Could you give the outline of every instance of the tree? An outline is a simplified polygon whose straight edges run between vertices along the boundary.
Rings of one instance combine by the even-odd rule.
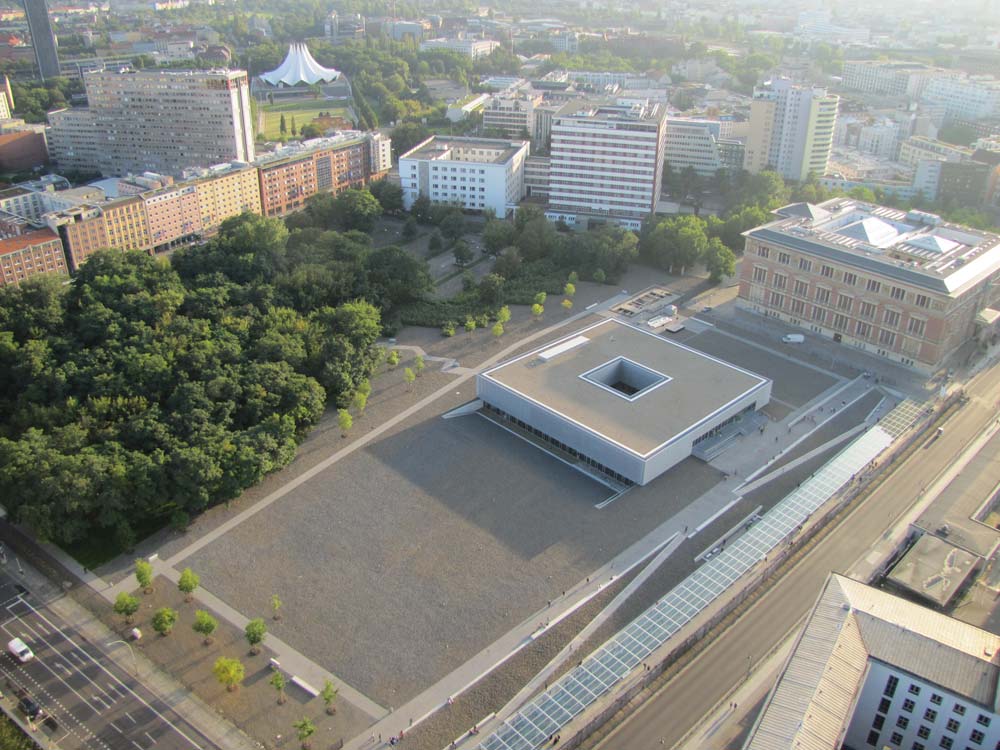
[[[274,620],[276,621],[281,620],[282,616],[280,612],[283,605],[282,601],[277,594],[273,594],[270,602]]]
[[[442,234],[438,229],[434,229],[431,233],[428,239],[428,255],[431,256],[438,254],[444,249],[444,242]]]
[[[567,281],[571,284],[575,284],[579,282],[579,277],[576,271],[571,271],[568,276]]]
[[[465,321],[464,326],[465,330],[470,334],[476,330],[477,326],[476,320],[472,316],[468,316]]]
[[[193,593],[198,587],[200,583],[200,578],[188,567],[183,570],[180,575],[178,581],[178,589],[185,594],[185,601],[190,603],[193,598]]]
[[[502,323],[496,322],[492,327],[491,331],[493,336],[498,340],[504,333],[504,327]]]
[[[509,306],[503,305],[498,309],[496,317],[498,323],[505,324],[510,321],[511,317],[511,312]]]
[[[148,561],[140,559],[136,559],[135,564],[135,576],[139,586],[146,593],[152,592],[152,576],[153,570],[152,566]]]
[[[333,215],[338,226],[345,230],[356,230],[364,232],[371,232],[378,218],[382,213],[382,207],[377,199],[368,190],[348,189],[336,196],[333,205]]]
[[[245,677],[245,667],[238,659],[229,657],[220,657],[215,662],[213,668],[213,673],[217,680],[231,692],[237,690]]]
[[[568,311],[572,309],[573,303],[571,299],[566,298],[562,300],[561,304],[564,309]]]
[[[574,284],[570,282],[566,282],[563,292],[566,297],[574,297],[576,289]]]
[[[456,330],[456,326],[454,321],[446,321],[442,326],[442,335],[445,337],[454,337]]]
[[[494,273],[490,273],[480,281],[478,289],[478,295],[481,302],[485,305],[491,307],[502,304],[503,294],[504,277]]]
[[[316,728],[313,722],[307,716],[293,723],[293,725],[296,730],[298,739],[301,743],[303,750],[308,750],[312,746],[308,739],[315,733]]]
[[[425,368],[425,363],[423,355],[417,354],[414,359],[414,370],[417,376],[419,377]]]
[[[287,125],[285,115],[281,113],[279,123],[279,134],[283,135],[287,134]]]
[[[474,257],[473,252],[469,244],[465,240],[459,239],[452,247],[455,263],[458,267],[464,267],[470,263]]]
[[[323,687],[319,695],[326,706],[326,712],[331,715],[336,713],[334,702],[338,694],[338,691],[332,682],[328,678],[324,683]]]
[[[217,620],[210,614],[206,611],[200,610],[195,611],[195,620],[192,626],[193,630],[203,636],[205,645],[209,645],[212,641],[212,636],[217,628],[218,624]]]
[[[388,354],[386,359],[387,363],[390,368],[394,368],[399,365],[400,360],[400,356],[398,350],[390,350]]]
[[[285,689],[287,685],[287,681],[280,671],[275,671],[268,683],[278,692],[277,704],[283,705],[286,701]]]
[[[381,205],[384,212],[391,215],[396,215],[402,213],[404,206],[404,199],[402,189],[400,185],[385,178],[369,183],[368,189],[374,195]]]
[[[440,226],[441,233],[446,237],[454,241],[459,239],[466,233],[466,221],[460,209],[455,209],[448,212],[441,221]]]
[[[363,414],[367,405],[368,395],[360,390],[355,392],[354,396],[352,400],[352,404],[359,416]]]
[[[348,434],[353,425],[353,418],[348,410],[343,408],[338,410],[338,425],[341,431],[342,437],[347,437]]]
[[[520,251],[517,247],[511,246],[503,249],[496,257],[493,268],[494,273],[506,279],[514,278],[521,269],[523,261]]]
[[[401,236],[404,240],[411,241],[417,237],[418,233],[418,225],[415,218],[413,216],[409,216],[404,223]]]
[[[250,654],[255,655],[260,653],[260,646],[266,638],[267,632],[265,621],[261,618],[254,618],[249,621],[245,627],[245,637],[250,647]]]
[[[163,607],[156,610],[151,620],[151,625],[156,632],[163,636],[168,635],[172,630],[178,619],[178,613],[174,610],[168,607]]]
[[[537,293],[533,299],[534,304],[544,305],[547,299],[547,295],[545,291]]]
[[[533,316],[536,320],[541,318],[544,313],[544,306],[538,303],[534,303],[531,307],[531,312]]]
[[[482,234],[483,245],[487,253],[491,255],[497,255],[505,248],[515,244],[517,232],[513,224],[506,221],[494,220],[487,223],[484,228]]]
[[[593,280],[598,283],[605,283],[607,277],[605,273],[601,268],[596,269],[592,275]]]
[[[718,283],[725,276],[734,276],[736,257],[732,251],[722,243],[719,238],[713,236],[709,241],[704,257],[705,266],[709,272],[711,281]]]
[[[124,617],[126,624],[132,624],[134,615],[138,610],[140,605],[137,598],[125,592],[118,593],[118,595],[113,606],[113,611],[117,614]]]
[[[404,381],[406,382],[408,390],[412,389],[412,385],[417,377],[411,368],[408,367],[404,369]]]
[[[297,136],[297,129],[295,116],[293,115],[291,118],[291,124],[290,131],[292,136]]]
[[[397,159],[430,136],[429,130],[423,124],[412,122],[402,122],[395,127],[391,133],[392,146],[396,153]]]

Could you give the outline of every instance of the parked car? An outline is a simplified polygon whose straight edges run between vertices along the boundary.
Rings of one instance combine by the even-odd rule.
[[[787,334],[782,337],[782,343],[799,344],[805,341],[804,335],[800,334]]]
[[[34,654],[24,641],[17,637],[8,642],[7,648],[10,654],[23,663],[27,662],[34,658]]]
[[[43,710],[35,700],[28,696],[27,696],[20,699],[18,706],[19,710],[30,720],[34,720],[43,714]]]

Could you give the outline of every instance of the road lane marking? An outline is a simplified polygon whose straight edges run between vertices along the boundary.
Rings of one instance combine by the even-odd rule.
[[[132,717],[130,713],[126,711],[125,713],[124,711],[124,715],[131,720],[133,724],[137,724],[138,722]]]
[[[198,750],[202,746],[190,737],[172,721],[143,698],[127,685],[104,665],[83,648],[72,638],[49,620],[28,601],[22,602],[38,617],[43,620],[68,642],[78,649],[95,665],[118,684],[130,695],[141,704],[146,707],[165,724],[171,728],[176,734],[185,740],[194,750]]]
[[[148,732],[144,732],[145,736],[150,740],[152,744],[156,744],[157,740],[151,736]]]
[[[132,744],[137,748],[140,750],[146,750],[140,744],[133,740],[132,739]]]
[[[108,723],[111,727],[120,733],[122,733],[122,731],[114,722],[109,720]]]

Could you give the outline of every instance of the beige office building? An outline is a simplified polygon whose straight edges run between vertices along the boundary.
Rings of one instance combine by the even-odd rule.
[[[149,171],[179,176],[185,168],[202,167],[229,161],[251,162],[254,158],[254,139],[250,116],[249,91],[246,71],[235,70],[191,71],[104,71],[84,74],[89,108],[63,110],[50,114],[52,158],[62,170],[99,171],[108,177]]]

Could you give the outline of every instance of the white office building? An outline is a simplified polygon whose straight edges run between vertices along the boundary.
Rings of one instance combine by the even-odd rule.
[[[453,204],[469,210],[482,211],[489,209],[502,218],[512,213],[525,194],[524,179],[524,163],[530,152],[529,141],[457,137],[432,136],[399,158],[399,172],[406,210],[410,209],[418,196],[425,195],[434,203]]]
[[[720,169],[739,170],[742,166],[742,160],[738,163],[732,163],[727,146],[742,149],[742,143],[723,137],[723,133],[731,129],[732,123],[718,120],[691,118],[667,117],[666,124],[664,146],[664,161],[675,171],[682,171],[690,166],[699,176],[711,177]]]
[[[654,211],[660,196],[664,154],[665,107],[655,104],[622,104],[573,101],[561,108],[552,118],[550,157],[550,203],[547,215],[554,220],[561,219],[573,226],[589,216],[610,218],[627,228],[639,228],[644,217]]]
[[[828,93],[826,89],[798,85],[785,78],[778,78],[755,88],[751,108],[749,133],[745,153],[744,168],[753,174],[772,168],[787,179],[803,181],[812,173],[818,177],[826,173],[832,145],[840,97]]]
[[[842,84],[845,89],[868,94],[907,97],[911,99],[918,99],[931,79],[948,75],[943,71],[932,68],[922,63],[861,60],[844,62]]]
[[[493,40],[460,38],[437,38],[420,42],[420,51],[447,50],[457,52],[474,60],[489,55],[497,48],[501,46],[499,42]]]

